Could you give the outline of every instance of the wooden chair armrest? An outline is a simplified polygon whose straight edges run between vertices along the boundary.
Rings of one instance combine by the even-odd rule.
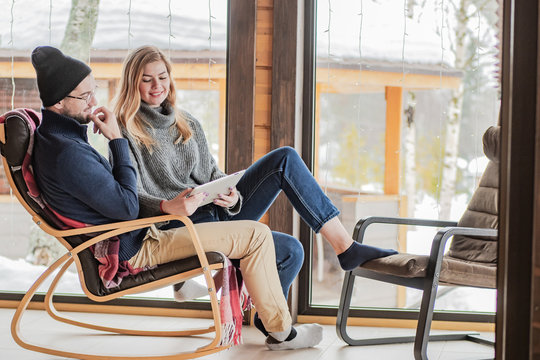
[[[3,144],[5,144],[6,139],[5,138],[5,124],[1,123],[3,124],[0,124],[0,142]]]
[[[123,228],[131,229],[123,232],[131,231],[132,227],[140,228],[151,225],[156,223],[174,220],[179,220],[183,222],[182,217],[173,215],[162,215],[153,217],[143,218],[133,220],[117,222],[99,225],[95,225],[79,228],[75,228],[64,230],[53,229],[46,224],[41,223],[39,219],[34,219],[35,222],[47,232],[53,236],[64,237],[101,232]]]
[[[57,232],[61,237],[68,236],[94,233],[96,232],[107,231],[88,240],[72,249],[70,254],[75,255],[95,244],[106,239],[120,234],[139,229],[144,228],[156,223],[175,220],[182,221],[190,234],[194,246],[202,268],[209,269],[209,263],[199,237],[193,223],[188,217],[176,215],[162,215],[160,216],[152,217],[113,223],[66,230],[61,230]]]

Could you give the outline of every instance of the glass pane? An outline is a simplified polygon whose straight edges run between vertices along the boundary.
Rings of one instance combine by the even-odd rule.
[[[317,42],[314,135],[314,175],[341,212],[340,219],[351,234],[358,219],[369,216],[403,216],[420,218],[458,220],[465,209],[487,164],[482,147],[482,135],[489,126],[497,124],[499,103],[497,0],[472,1],[464,11],[468,16],[460,18],[459,3],[453,8],[453,2],[408,1],[400,3],[371,0],[317,1]],[[310,306],[337,306],[344,275],[331,248],[322,236],[313,234]],[[351,306],[373,308],[419,308],[421,292],[357,277]],[[428,255],[433,237],[438,229],[417,227],[401,228],[385,225],[369,226],[365,239],[365,243],[410,253]],[[439,290],[435,309],[487,312],[495,312],[495,290],[441,286]],[[455,168],[455,182],[444,169]],[[449,134],[457,134],[457,146],[453,145]]]
[[[68,46],[63,45],[72,4],[71,0],[34,1],[29,0],[0,0],[0,8],[5,10],[0,25],[0,114],[13,108],[25,107],[39,110],[41,106],[33,68],[30,62],[30,53],[36,46],[43,45],[62,47],[65,52],[89,62],[98,86],[96,94],[99,104],[112,108],[116,88],[121,72],[121,64],[130,49],[149,44],[157,46],[169,56],[172,62],[179,107],[189,112],[200,121],[206,133],[211,151],[220,166],[224,165],[226,53],[227,27],[227,1],[156,0],[151,2],[141,1],[114,1],[106,0],[99,2],[97,21],[94,29],[80,31],[80,40]],[[25,292],[49,263],[60,256],[63,250],[58,242],[41,231],[11,193],[2,168],[0,175],[0,267],[3,275],[0,279],[0,292],[12,291]],[[75,269],[70,269],[58,287],[59,293],[82,294]],[[106,139],[89,129],[89,142],[108,158],[108,148]],[[172,289],[167,288],[144,295],[162,298],[172,298]],[[85,36],[90,34],[91,45],[85,45]],[[79,47],[86,58],[74,55]]]

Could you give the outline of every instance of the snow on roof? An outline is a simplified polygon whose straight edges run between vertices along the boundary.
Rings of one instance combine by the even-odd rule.
[[[390,1],[365,1],[319,1],[317,12],[317,56],[327,63],[351,59],[409,64],[438,65],[442,64],[451,68],[454,62],[450,41],[453,16],[442,9],[439,1],[427,1],[414,9],[415,14],[408,14],[404,9],[402,2]],[[130,49],[146,44],[155,45],[164,50],[187,51],[226,51],[227,0],[194,1],[190,0],[100,0],[98,22],[92,47],[97,50]],[[5,14],[0,19],[0,48],[30,51],[36,46],[49,44],[60,47],[71,6],[71,0],[0,0],[0,7]]]
[[[98,22],[92,46],[95,49],[122,49],[135,48],[141,45],[150,44],[155,45],[163,49],[198,51],[210,49],[210,33],[212,50],[226,50],[227,0],[211,1],[212,20],[210,29],[209,2],[186,0],[154,0],[150,1],[136,0],[131,1],[131,9],[129,5],[130,1],[100,0]],[[31,49],[39,45],[50,45],[59,47],[63,38],[71,7],[71,0],[52,0],[52,9],[49,1],[39,0],[0,0],[0,7],[4,13],[0,20],[0,48]],[[11,12],[13,4],[13,24],[11,24]],[[11,45],[11,29],[13,29],[13,40]]]
[[[441,10],[439,1],[424,1],[422,8],[416,8],[417,14],[409,14],[404,10],[403,2],[391,1],[334,1],[330,3],[325,1],[319,1],[317,15],[317,51],[319,57],[339,60],[345,58],[351,58],[422,64],[453,64],[454,57],[449,48],[449,37],[448,28],[443,28],[442,37],[440,24],[444,22],[446,27],[451,18],[449,14]],[[405,15],[411,15],[412,19]]]

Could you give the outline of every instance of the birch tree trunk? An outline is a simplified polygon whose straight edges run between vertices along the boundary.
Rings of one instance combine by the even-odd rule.
[[[439,219],[450,220],[452,204],[452,199],[455,195],[457,167],[456,167],[458,152],[462,105],[463,99],[463,85],[460,85],[459,89],[452,91],[452,97],[448,112],[448,116],[445,128],[445,142],[441,182]]]
[[[72,4],[69,18],[61,46],[61,50],[66,54],[88,63],[90,59],[90,49],[95,33],[97,24],[99,9],[99,4],[100,0],[72,0]]]
[[[457,169],[456,165],[458,153],[459,138],[464,88],[463,83],[461,83],[458,89],[453,90],[446,121],[445,132],[444,153],[443,158],[440,195],[439,199],[440,205],[439,219],[449,219],[451,214],[452,200],[455,194]],[[464,70],[466,59],[466,37],[469,18],[467,15],[467,11],[470,5],[470,0],[460,0],[459,4],[456,8],[456,22],[454,51],[455,57],[455,68]]]
[[[405,154],[405,162],[404,167],[405,175],[405,190],[407,197],[407,217],[413,217],[414,215],[416,200],[416,128],[414,119],[415,105],[415,96],[414,92],[409,92],[408,106],[405,112],[406,118],[406,122],[404,142]]]

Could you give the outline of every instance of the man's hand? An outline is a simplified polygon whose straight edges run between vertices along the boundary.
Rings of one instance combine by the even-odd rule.
[[[122,134],[118,125],[117,120],[115,116],[111,111],[104,107],[100,107],[92,111],[94,112],[87,117],[94,123],[94,133],[98,132],[103,135],[109,140],[117,139],[122,138]]]
[[[213,202],[217,205],[226,208],[231,208],[236,205],[239,199],[239,196],[236,187],[232,187],[231,189],[230,187],[230,193],[227,195],[223,194],[219,194],[219,198],[214,199]]]
[[[166,200],[162,202],[162,209],[164,213],[176,215],[187,216],[192,215],[196,210],[200,204],[208,195],[207,193],[199,193],[189,197],[189,195],[193,189],[189,188],[182,192],[174,198],[170,200]]]

